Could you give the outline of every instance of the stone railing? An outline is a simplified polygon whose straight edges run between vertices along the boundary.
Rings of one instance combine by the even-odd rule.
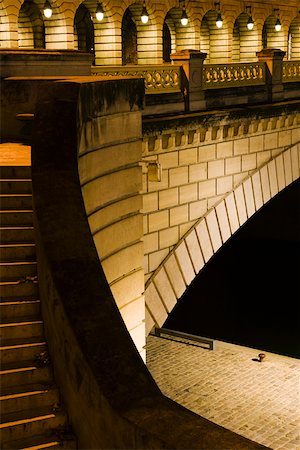
[[[147,94],[158,93],[165,93],[180,92],[181,88],[181,74],[179,65],[169,64],[165,64],[161,65],[148,65],[139,66],[135,65],[131,66],[130,65],[122,66],[93,66],[91,71],[92,75],[113,76],[139,77],[145,79],[145,89]]]
[[[282,79],[284,83],[287,82],[299,82],[300,80],[300,61],[284,61],[283,64],[283,75]]]
[[[263,85],[266,81],[266,73],[265,64],[257,62],[258,63],[236,63],[225,65],[213,64],[203,65],[203,89],[217,89],[227,87],[235,87],[257,85]]]

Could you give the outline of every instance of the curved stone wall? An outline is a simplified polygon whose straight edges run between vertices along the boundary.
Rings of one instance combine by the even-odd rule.
[[[35,115],[32,154],[33,191],[39,285],[45,330],[56,379],[74,431],[78,439],[78,448],[101,449],[124,449],[175,448],[255,450],[265,448],[241,437],[194,414],[163,396],[156,385],[137,351],[123,322],[103,272],[88,224],[82,196],[78,171],[78,151],[83,152],[85,139],[93,136],[86,132],[96,118],[115,113],[120,101],[121,108],[126,105],[129,112],[139,106],[141,95],[141,80],[123,80],[120,85],[114,81],[95,82],[81,81],[57,82],[43,87]]]
[[[212,207],[181,239],[167,257],[160,265],[148,281],[145,293],[147,314],[146,319],[146,328],[148,333],[155,326],[161,327],[169,314],[186,289],[204,266],[225,242],[256,212],[272,198],[300,176],[300,142],[286,148],[239,184]]]

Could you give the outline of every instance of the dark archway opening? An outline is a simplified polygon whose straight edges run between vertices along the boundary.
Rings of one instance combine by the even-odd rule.
[[[300,358],[300,283],[300,181],[298,180],[281,192],[252,217],[236,234],[231,240],[222,247],[193,282],[176,306],[167,320],[164,327],[289,356]]]
[[[122,65],[131,64],[138,64],[137,49],[137,32],[136,25],[134,21],[133,17],[129,9],[127,9],[123,17],[122,24]]]
[[[75,32],[77,36],[78,44],[78,50],[95,54],[94,35],[94,27],[93,22],[91,18],[91,14],[87,7],[86,8],[82,3],[78,8],[75,15],[74,22],[75,28]]]
[[[171,60],[171,56],[170,58],[171,52],[171,34],[168,26],[165,21],[163,27],[163,61],[166,62],[170,62]]]

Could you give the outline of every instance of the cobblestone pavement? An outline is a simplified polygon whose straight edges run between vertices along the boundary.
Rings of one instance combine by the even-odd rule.
[[[275,450],[300,450],[300,360],[264,352],[266,356],[263,362],[256,361],[259,351],[226,343],[216,342],[215,350],[211,351],[203,348],[149,335],[147,342],[147,365],[153,377],[164,394],[189,409],[206,418],[239,434]]]

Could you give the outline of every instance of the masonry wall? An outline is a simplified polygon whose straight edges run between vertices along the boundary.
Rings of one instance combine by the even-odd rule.
[[[144,250],[144,266],[146,282],[179,240],[214,204],[257,169],[288,146],[300,141],[300,115],[296,112],[277,112],[273,117],[262,117],[255,116],[236,119],[224,116],[202,116],[198,123],[165,125],[164,131],[155,131],[153,122],[148,124],[144,133],[143,150],[144,172],[143,176]],[[151,181],[148,172],[149,162],[158,162],[161,170],[161,181]]]

